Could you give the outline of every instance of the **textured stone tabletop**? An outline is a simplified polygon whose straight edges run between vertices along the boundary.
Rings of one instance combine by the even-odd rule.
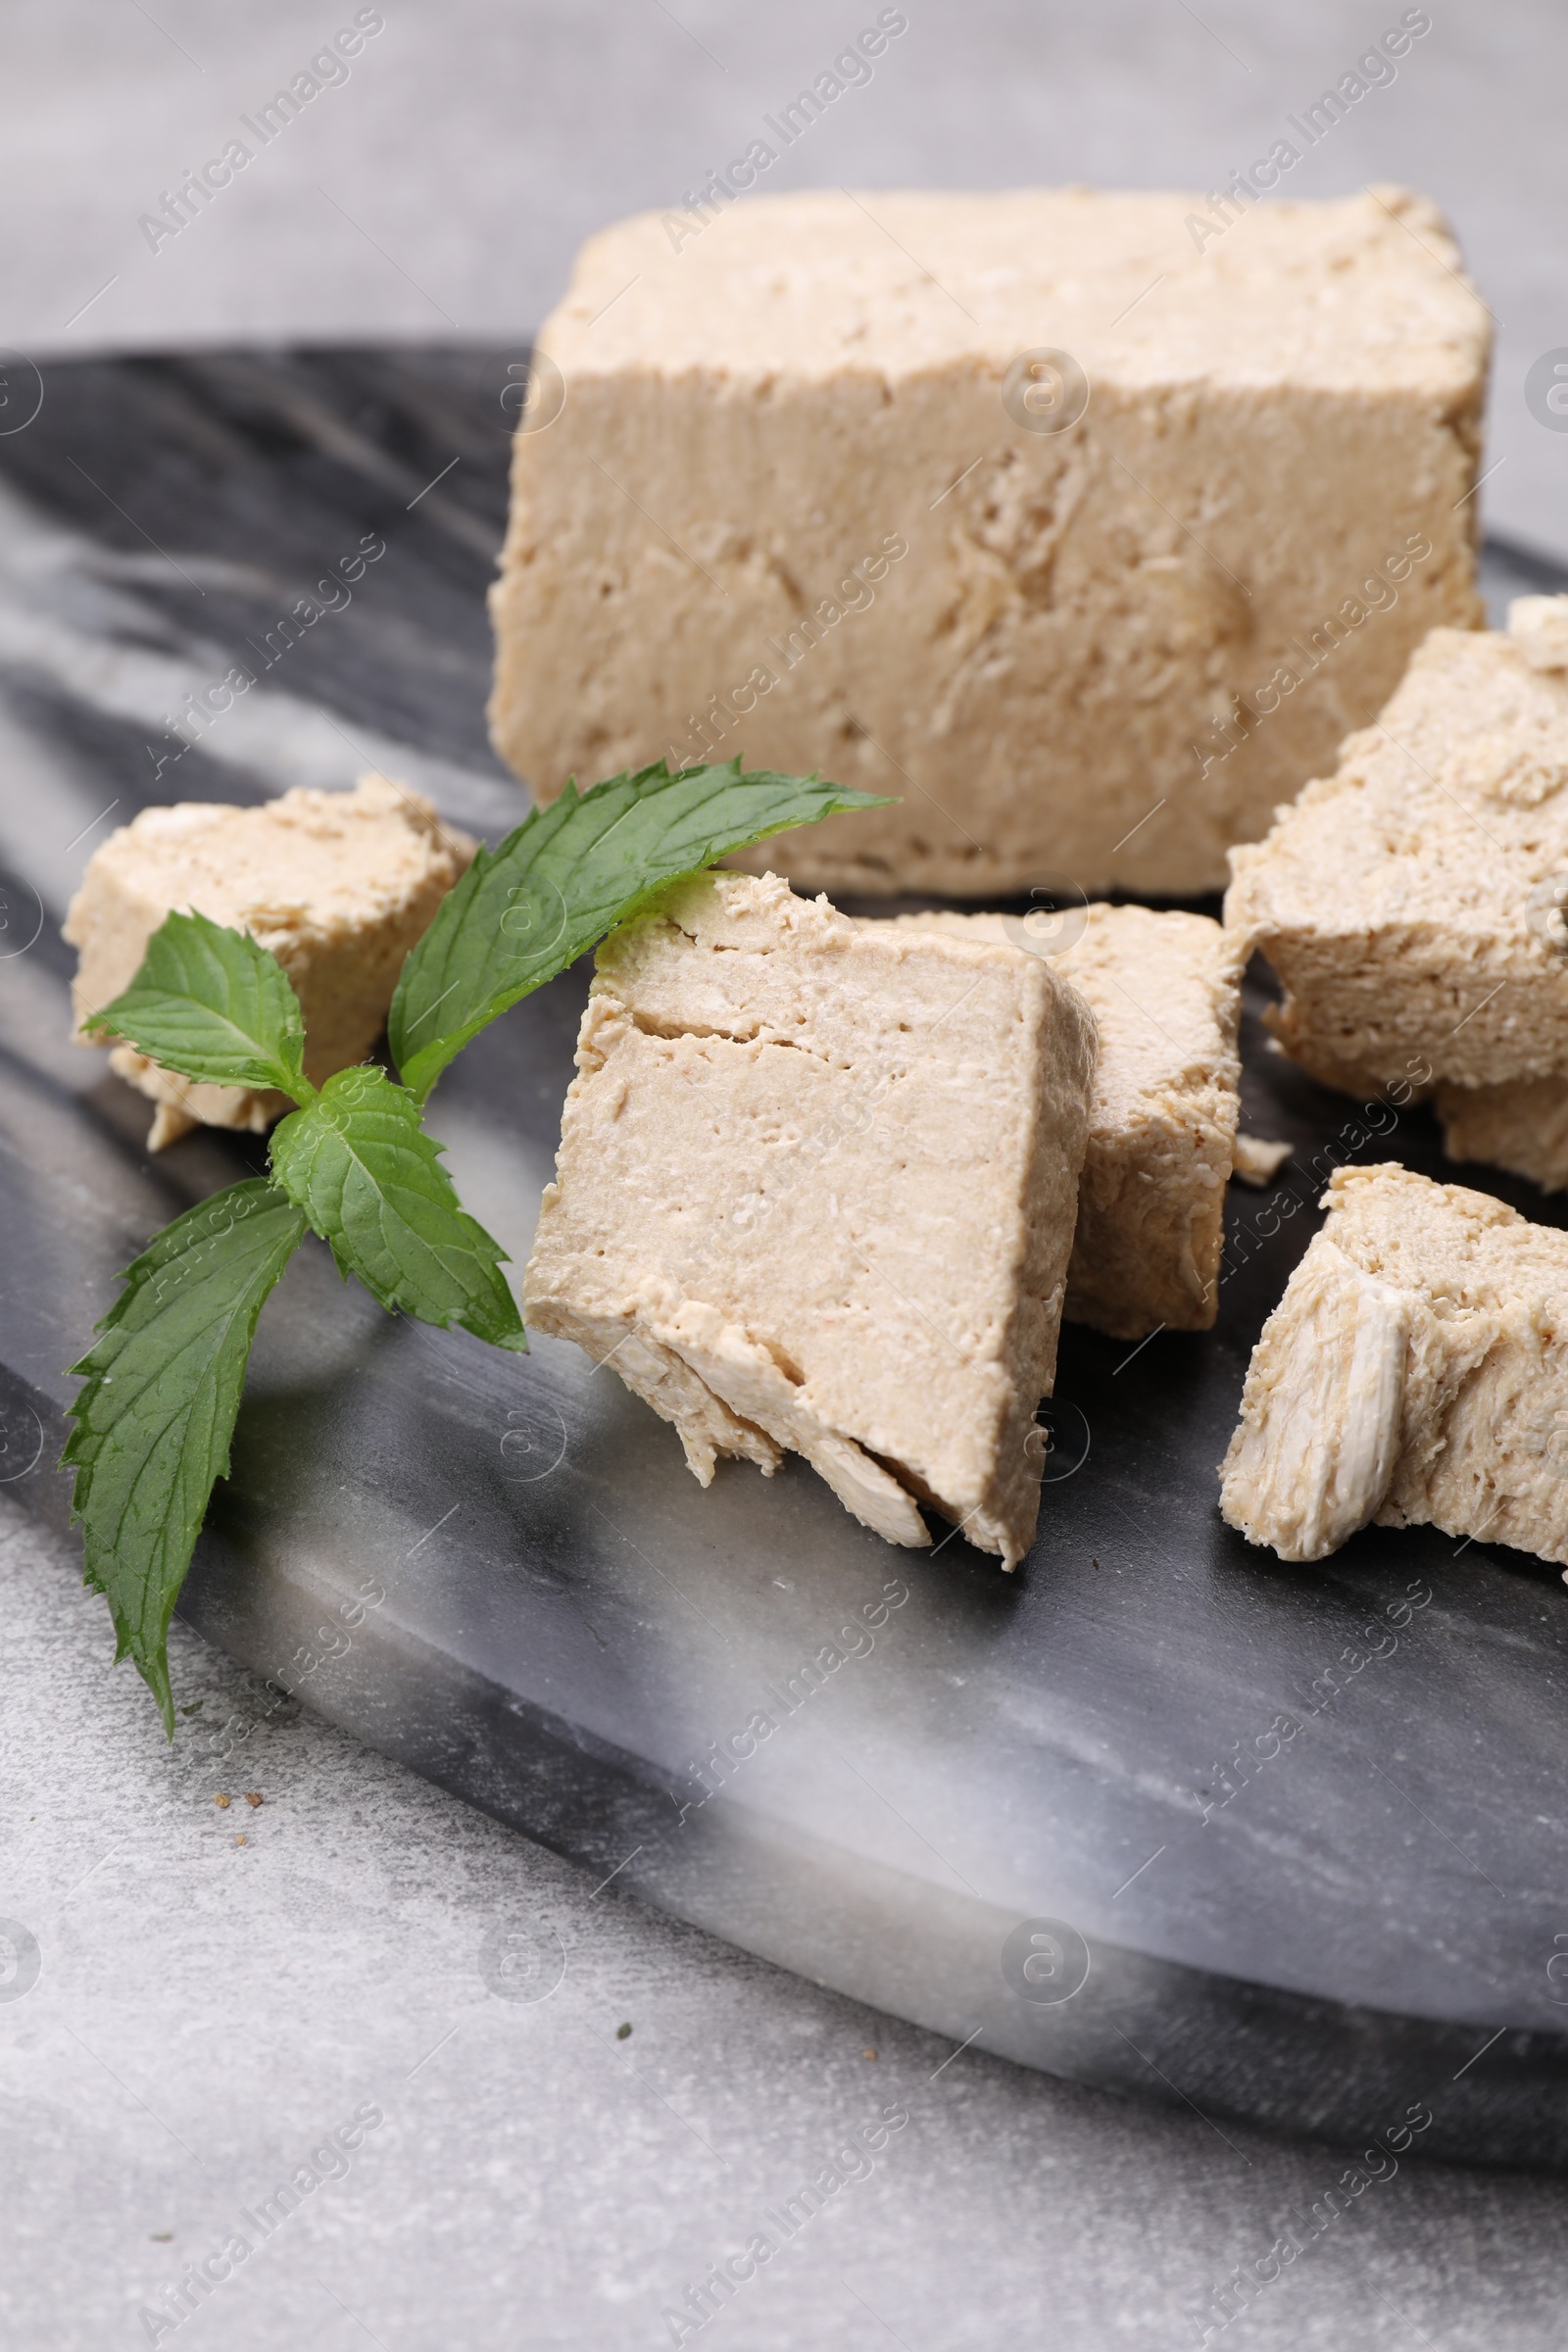
[[[1321,2221],[1346,2155],[1111,2100],[934,2040],[651,1915],[256,1687],[177,1625],[172,1639],[186,1713],[170,1750],[129,1669],[111,1673],[102,1603],[81,1590],[72,1552],[0,1501],[0,2061],[4,2342],[25,2352],[160,2344],[433,2352],[726,2341],[737,2347],[1195,2346],[1203,2336],[1250,2346],[1550,2347],[1565,2341],[1559,2269],[1568,2187],[1551,2180],[1406,2164]],[[53,1],[8,22],[0,176],[13,228],[0,294],[0,344],[47,356],[268,336],[516,336],[549,305],[577,237],[621,210],[675,201],[877,16],[813,0],[781,15],[715,0],[545,6],[389,0],[346,85],[325,91],[209,214],[152,253],[137,219],[356,15],[285,2],[243,27],[209,0]],[[779,168],[778,184],[1085,181],[1213,186],[1269,143],[1402,12],[1129,0],[1087,11],[1003,0],[912,4],[872,83],[848,90]],[[1568,21],[1522,0],[1437,7],[1392,87],[1370,89],[1294,174],[1303,194],[1403,177],[1447,206],[1499,319],[1488,519],[1547,550],[1568,549],[1568,443],[1525,397],[1530,367],[1568,339],[1560,91]],[[788,2242],[699,2325],[702,2280],[761,2231]],[[521,1917],[561,1963],[520,1977],[497,1963],[498,1937]],[[1213,2300],[1241,2265],[1257,2283],[1246,2305]]]

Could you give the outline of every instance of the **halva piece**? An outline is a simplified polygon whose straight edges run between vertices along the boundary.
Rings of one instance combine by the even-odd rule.
[[[858,925],[776,877],[699,876],[601,947],[564,1117],[556,1179],[546,1190],[524,1292],[530,1325],[577,1341],[680,1431],[690,1468],[707,1486],[718,1455],[744,1456],[771,1472],[785,1447],[804,1454],[853,1513],[895,1544],[930,1541],[916,1503],[930,1502],[1011,1567],[1034,1538],[1043,1448],[1033,1414],[1053,1381],[1095,1048],[1088,1012],[1045,962],[982,941]]]
[[[1568,1074],[1472,1086],[1444,1081],[1435,1088],[1434,1107],[1443,1126],[1446,1152],[1455,1160],[1488,1163],[1527,1177],[1548,1192],[1568,1188]],[[1510,607],[1508,634],[1528,667],[1561,680],[1568,675],[1568,595],[1518,598]],[[1568,951],[1564,909],[1568,905],[1568,871],[1557,872],[1532,889],[1527,919],[1534,932],[1561,954]]]
[[[144,809],[95,851],[68,912],[63,936],[80,952],[72,997],[77,1023],[124,991],[140,966],[149,938],[170,912],[193,910],[255,937],[287,970],[305,1013],[305,1072],[315,1084],[368,1056],[384,1023],[404,959],[473,855],[472,840],[444,823],[426,799],[373,773],[347,792],[296,788],[257,808],[192,803]],[[200,1123],[262,1132],[291,1104],[276,1092],[186,1082],[122,1043],[112,1049],[111,1066],[159,1105],[148,1144],[156,1151]]]
[[[1260,1190],[1272,1182],[1280,1167],[1292,1156],[1294,1148],[1288,1141],[1265,1139],[1237,1133],[1232,1173],[1244,1184]]]
[[[1100,1038],[1064,1314],[1120,1338],[1140,1338],[1159,1329],[1207,1329],[1215,1320],[1226,1186],[1238,1153],[1240,969],[1236,940],[1207,916],[1099,903],[1025,915],[933,913],[897,917],[897,927],[936,927],[950,936],[993,939],[1038,956],[1086,999]]]
[[[1528,1178],[1548,1193],[1568,1188],[1568,1077],[1545,1077],[1471,1087],[1443,1082],[1434,1091],[1433,1105],[1443,1128],[1446,1152],[1455,1161],[1489,1164]]]
[[[1568,1234],[1537,1226],[1493,1198],[1390,1164],[1336,1172],[1324,1200],[1329,1212],[1258,1340],[1246,1382],[1240,1423],[1222,1468],[1221,1512],[1245,1537],[1292,1561],[1322,1558],[1362,1526],[1433,1524],[1450,1535],[1512,1545],[1561,1563],[1568,1553]]]
[[[696,210],[632,218],[591,239],[541,336],[533,403],[514,449],[511,522],[492,605],[498,658],[490,723],[497,749],[547,802],[565,784],[665,757],[672,765],[733,756],[898,796],[900,804],[780,838],[745,860],[833,892],[1003,897],[1063,872],[1088,887],[1185,895],[1224,886],[1226,847],[1264,832],[1272,811],[1381,708],[1430,626],[1476,626],[1474,498],[1490,325],[1441,216],[1418,196],[1388,186],[1326,202],[1256,199],[1241,182],[1226,196],[1107,192],[708,194]]]
[[[1260,844],[1236,850],[1224,917],[1243,943],[1262,950],[1285,988],[1271,1022],[1284,1049],[1325,1082],[1360,1094],[1408,1076],[1443,1083],[1446,1112],[1453,1091],[1568,1076],[1568,972],[1559,903],[1568,870],[1568,671],[1556,665],[1558,644],[1538,610],[1555,600],[1527,599],[1514,608],[1508,634],[1437,629],[1418,649],[1398,689],[1374,724],[1346,740],[1336,774],[1310,784]],[[1455,1109],[1472,1157],[1494,1108]]]

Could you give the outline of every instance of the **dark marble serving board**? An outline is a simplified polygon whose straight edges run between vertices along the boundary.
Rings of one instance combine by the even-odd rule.
[[[1347,2139],[1379,2133],[1432,2154],[1568,2163],[1568,1598],[1557,1571],[1516,1553],[1421,1532],[1367,1532],[1318,1568],[1285,1568],[1221,1526],[1215,1481],[1254,1337],[1308,1239],[1327,1164],[1392,1155],[1446,1173],[1424,1112],[1357,1109],[1263,1053],[1253,1004],[1247,1024],[1246,1124],[1298,1147],[1271,1192],[1235,1194],[1218,1330],[1130,1347],[1067,1327],[1039,1543],[1015,1578],[940,1527],[932,1553],[896,1552],[855,1523],[798,1461],[772,1482],[729,1465],[705,1496],[685,1472],[676,1437],[569,1347],[539,1339],[525,1361],[382,1315],[308,1243],[265,1316],[228,1485],[219,1491],[182,1613],[259,1678],[232,1740],[287,1693],[590,1868],[606,1902],[633,1893],[790,1967],[952,2036],[1085,2082]],[[63,905],[101,830],[152,800],[260,797],[383,765],[494,838],[524,806],[484,743],[485,586],[503,522],[506,442],[483,351],[243,352],[45,368],[39,415],[0,442],[0,1483],[59,1525],[65,1378],[126,1259],[158,1223],[262,1158],[257,1141],[197,1135],[150,1162],[146,1105],[68,1041]],[[463,1056],[434,1101],[465,1200],[521,1258],[552,1157],[585,977],[573,972],[517,1009]],[[261,683],[176,763],[168,724],[181,698],[245,661]],[[365,541],[385,543],[352,593],[267,662],[279,617]],[[547,1990],[559,1959],[516,1919],[497,1989]],[[1491,549],[1493,593],[1562,584],[1549,565]],[[1559,1223],[1525,1187],[1483,1176],[1491,1190]]]

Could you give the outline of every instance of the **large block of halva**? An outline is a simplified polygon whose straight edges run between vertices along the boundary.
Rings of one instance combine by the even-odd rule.
[[[1389,697],[1412,647],[1437,622],[1475,626],[1475,485],[1489,323],[1441,217],[1419,197],[1390,187],[1321,204],[1077,189],[962,195],[813,192],[628,220],[590,240],[542,337],[537,407],[514,448],[512,517],[492,608],[499,646],[491,726],[498,749],[547,801],[564,785],[663,756],[675,763],[730,754],[900,796],[902,804],[774,842],[753,860],[835,891],[1007,896],[1052,874],[1175,896],[1223,886],[1227,846],[1249,838]]]
[[[170,912],[193,910],[256,938],[287,970],[305,1013],[305,1072],[315,1085],[368,1056],[385,1020],[404,960],[473,856],[472,840],[442,822],[426,799],[372,773],[347,793],[296,788],[258,808],[193,803],[144,809],[96,850],[68,912],[63,936],[80,952],[72,997],[78,1023],[122,993],[135,976],[150,938]],[[122,1043],[112,1049],[111,1066],[159,1105],[149,1144],[155,1151],[200,1123],[262,1132],[291,1104],[279,1094],[185,1081]]]
[[[895,1544],[928,1543],[917,1502],[930,1502],[1012,1566],[1034,1538],[1044,1446],[1033,1415],[1053,1382],[1095,1049],[1088,1012],[1044,962],[1004,946],[884,927],[875,935],[771,876],[703,875],[601,947],[564,1114],[556,1180],[546,1191],[524,1291],[530,1326],[577,1341],[678,1428],[692,1471],[707,1485],[722,1453],[774,1469],[784,1447],[802,1452],[856,1515]]]
[[[1336,1172],[1325,1198],[1329,1212],[1263,1331],[1248,1371],[1241,1421],[1222,1468],[1222,1513],[1234,1528],[1290,1561],[1322,1558],[1361,1526],[1433,1524],[1450,1535],[1509,1544],[1563,1563],[1568,1551],[1568,1234],[1535,1225],[1495,1199],[1389,1165]]]
[[[954,936],[990,938],[1042,956],[1089,1004],[1100,1040],[1064,1314],[1120,1338],[1137,1339],[1156,1331],[1208,1329],[1216,1318],[1226,1185],[1236,1162],[1240,1073],[1238,1044],[1241,963],[1237,940],[1210,917],[1096,902],[1083,909],[1069,906],[1049,918],[944,912],[900,916],[896,926],[936,927]]]

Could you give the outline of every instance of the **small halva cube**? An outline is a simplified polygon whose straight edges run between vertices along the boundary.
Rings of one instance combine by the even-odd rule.
[[[1033,1416],[1053,1382],[1095,1049],[1087,1009],[1043,961],[982,941],[860,926],[777,878],[710,873],[678,888],[600,949],[553,1183],[546,1190],[524,1292],[530,1324],[579,1343],[678,1428],[692,1471],[707,1486],[718,1455],[745,1457],[771,1473],[786,1447],[803,1453],[856,1516],[898,1544],[930,1542],[917,1504],[929,1502],[1010,1567],[1027,1551],[1036,1527],[1043,1444]]]
[[[1284,1049],[1324,1082],[1360,1095],[1419,1067],[1441,1087],[1440,1105],[1465,1139],[1465,1156],[1481,1157],[1499,1086],[1568,1077],[1568,968],[1560,907],[1568,880],[1568,600],[1530,599],[1514,605],[1507,634],[1437,628],[1418,649],[1398,689],[1375,722],[1344,742],[1336,773],[1308,785],[1260,844],[1235,851],[1224,917],[1243,944],[1262,950],[1285,988],[1271,1022]],[[1465,1107],[1461,1089],[1487,1090],[1491,1103]]]
[[[1226,1186],[1238,1155],[1240,966],[1236,939],[1207,916],[1096,903],[1083,909],[1069,905],[1048,917],[944,913],[896,917],[898,926],[936,927],[952,936],[992,939],[1039,956],[1087,1002],[1100,1043],[1064,1314],[1120,1338],[1141,1338],[1159,1329],[1207,1329],[1215,1322]]]
[[[1449,1535],[1512,1545],[1557,1563],[1568,1562],[1568,1234],[1537,1226],[1492,1197],[1434,1182],[1394,1163],[1336,1172],[1324,1199],[1331,1214],[1296,1270],[1251,1357],[1239,1424],[1221,1471],[1223,1517],[1250,1541],[1294,1561],[1323,1558],[1368,1522],[1391,1526],[1433,1524]]]
[[[305,1023],[305,1071],[314,1084],[367,1057],[384,1022],[404,959],[472,858],[473,842],[440,820],[428,800],[373,773],[347,792],[296,788],[258,808],[193,803],[144,809],[95,851],[68,912],[63,936],[80,952],[72,997],[78,1024],[124,990],[135,976],[150,938],[170,912],[193,910],[252,936],[283,964],[301,1001]],[[148,1144],[156,1151],[200,1124],[264,1131],[290,1104],[275,1092],[186,1081],[121,1042],[111,1053],[111,1066],[158,1105]]]
[[[1446,1153],[1454,1161],[1494,1165],[1532,1180],[1547,1193],[1568,1189],[1568,1076],[1511,1080],[1493,1086],[1462,1086],[1445,1082],[1434,1089],[1433,1106],[1442,1124]]]

